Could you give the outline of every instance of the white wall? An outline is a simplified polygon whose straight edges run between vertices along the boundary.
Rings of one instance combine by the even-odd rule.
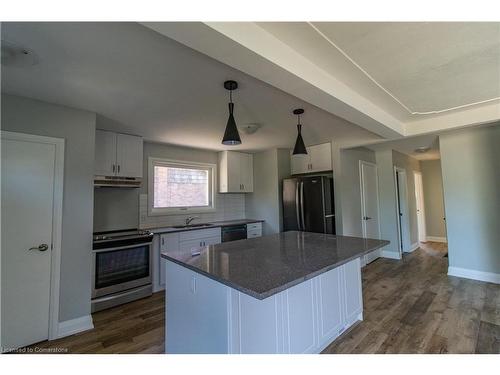
[[[147,216],[148,172],[148,161],[149,157],[153,157],[192,162],[197,162],[218,164],[218,154],[214,151],[163,144],[159,143],[144,142],[144,180],[142,186],[139,190],[140,195],[139,200],[139,227],[144,228],[158,227],[182,224],[187,216],[199,216],[198,222],[206,222],[226,220],[233,220],[245,218],[245,194],[216,194],[216,211],[211,213],[171,215],[157,216]],[[215,182],[218,190],[218,181]]]
[[[61,268],[60,297],[60,322],[84,316],[90,314],[91,284],[91,260],[92,238],[93,204],[93,181],[95,130],[96,117],[94,113],[70,108],[21,97],[6,95],[2,95],[2,102],[1,125],[4,130],[61,138],[65,138],[64,184]]]
[[[500,124],[471,130],[459,131],[439,136],[440,146],[445,208],[446,215],[450,269],[455,268],[497,274],[497,280],[500,284]]]
[[[428,160],[426,161],[420,161],[420,167],[422,175],[422,180],[424,200],[424,206],[426,230],[426,235],[431,237],[446,238],[446,229],[445,220],[442,177],[441,166],[441,160]]]

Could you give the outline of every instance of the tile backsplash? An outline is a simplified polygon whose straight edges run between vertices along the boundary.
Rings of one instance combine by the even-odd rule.
[[[183,224],[185,220],[188,216],[198,216],[199,218],[194,222],[207,222],[244,219],[246,218],[245,213],[245,194],[216,194],[216,211],[210,213],[155,216],[148,216],[148,194],[139,194],[139,228],[144,229]]]

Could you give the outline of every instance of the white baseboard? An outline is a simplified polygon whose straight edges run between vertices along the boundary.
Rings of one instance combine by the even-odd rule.
[[[382,250],[381,255],[381,257],[385,258],[394,259],[400,260],[401,258],[401,257],[400,253],[393,252],[385,250]]]
[[[453,276],[470,279],[500,284],[500,273],[495,273],[479,271],[475,270],[456,267],[451,267],[451,265],[448,269],[448,275]]]
[[[407,252],[408,253],[410,253],[414,251],[420,247],[418,246],[420,246],[418,242],[413,244],[412,244],[410,248]]]
[[[94,327],[92,317],[90,314],[85,316],[61,322],[59,322],[58,329],[58,338],[64,337],[88,330],[93,329]]]
[[[447,243],[447,239],[448,238],[444,237],[426,236],[426,241],[437,242]]]

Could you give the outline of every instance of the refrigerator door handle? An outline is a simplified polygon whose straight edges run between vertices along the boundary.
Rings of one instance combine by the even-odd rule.
[[[297,223],[298,229],[300,232],[301,228],[300,211],[299,188],[299,183],[296,184],[295,199],[296,209]]]
[[[306,227],[305,229],[304,211],[304,184],[302,181],[300,184],[300,198],[301,214],[301,218],[302,230],[305,231]]]
[[[330,215],[325,215],[325,218],[329,218],[334,217],[336,216],[333,214],[328,214]]]

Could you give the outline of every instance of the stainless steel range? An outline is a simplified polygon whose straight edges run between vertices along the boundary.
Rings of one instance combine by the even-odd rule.
[[[151,247],[154,233],[133,229],[116,231],[94,232],[92,256],[93,263],[92,282],[92,299],[91,310],[94,312],[152,295],[152,260]]]

